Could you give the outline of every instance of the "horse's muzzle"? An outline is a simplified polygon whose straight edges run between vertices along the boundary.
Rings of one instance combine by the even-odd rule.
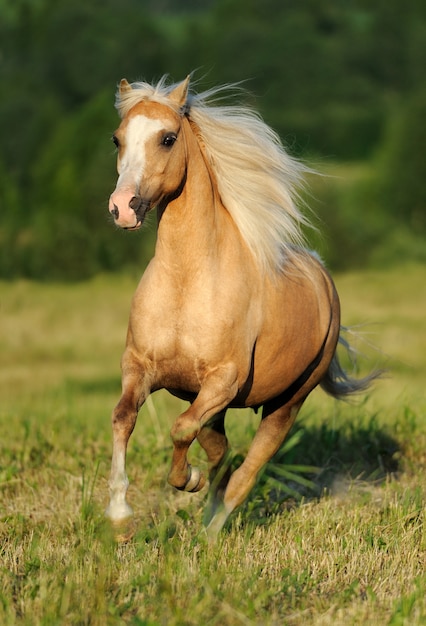
[[[142,224],[145,218],[146,213],[151,209],[151,202],[144,200],[141,196],[135,195],[125,198],[126,193],[115,193],[110,196],[109,210],[117,225],[124,229],[138,229]]]

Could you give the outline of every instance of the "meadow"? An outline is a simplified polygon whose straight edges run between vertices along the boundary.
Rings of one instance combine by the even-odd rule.
[[[162,392],[151,397],[141,411],[128,453],[129,499],[135,511],[136,533],[130,542],[117,544],[102,514],[107,502],[111,446],[110,413],[120,394],[119,362],[125,338],[130,299],[136,284],[135,276],[102,276],[76,284],[44,284],[26,281],[0,282],[0,624],[37,626],[72,625],[195,626],[365,624],[397,626],[426,624],[426,401],[425,396],[426,358],[426,270],[421,264],[380,271],[368,270],[334,276],[342,300],[343,324],[353,326],[362,338],[350,337],[360,351],[361,373],[376,367],[387,367],[387,373],[366,396],[353,403],[338,403],[317,389],[308,399],[287,444],[265,470],[247,503],[234,514],[214,546],[207,543],[202,531],[202,514],[206,493],[184,494],[174,491],[166,482],[171,452],[169,432],[173,419],[186,405]],[[236,462],[247,449],[259,417],[249,411],[229,413],[228,432]],[[203,466],[203,452],[194,444],[192,454]]]

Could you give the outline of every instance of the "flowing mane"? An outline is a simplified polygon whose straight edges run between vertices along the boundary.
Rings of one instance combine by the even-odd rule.
[[[294,246],[303,247],[305,242],[301,227],[310,223],[297,207],[299,197],[298,190],[302,186],[304,174],[312,170],[287,154],[278,136],[261,118],[258,113],[248,107],[215,105],[213,101],[226,91],[233,89],[233,85],[217,87],[198,94],[190,94],[184,112],[197,128],[197,134],[201,140],[210,163],[223,204],[232,217],[246,243],[263,270],[276,272],[282,268],[285,260],[294,256]],[[131,85],[132,89],[123,94],[117,94],[116,107],[122,118],[139,102],[146,100],[172,106],[168,96],[176,85],[167,85],[165,76],[155,85],[137,81]]]

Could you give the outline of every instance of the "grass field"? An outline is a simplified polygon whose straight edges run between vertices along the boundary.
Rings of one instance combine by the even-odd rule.
[[[156,394],[142,409],[128,454],[129,498],[136,512],[137,531],[131,542],[117,546],[102,515],[106,504],[111,445],[109,415],[120,394],[119,364],[135,280],[128,277],[103,277],[78,285],[44,285],[25,282],[0,284],[0,625],[40,625],[259,625],[386,624],[393,626],[426,624],[426,408],[425,389],[426,367],[426,268],[418,265],[381,272],[354,273],[335,277],[343,305],[343,323],[358,326],[366,341],[356,343],[365,356],[365,367],[386,366],[390,373],[356,404],[337,403],[316,390],[305,404],[286,454],[279,454],[266,469],[248,502],[232,517],[215,546],[207,544],[201,531],[205,491],[195,495],[175,492],[165,483],[172,451],[168,433],[173,419],[185,405],[163,393]],[[259,418],[246,410],[228,415],[229,438],[237,457],[246,451]],[[302,499],[288,496],[282,481],[287,467],[300,464],[317,466],[309,487],[292,480],[286,485],[302,494]],[[196,444],[192,454],[202,466],[204,457]]]

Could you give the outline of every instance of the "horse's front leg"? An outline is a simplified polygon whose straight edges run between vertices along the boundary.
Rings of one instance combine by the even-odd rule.
[[[197,436],[203,446],[203,439],[201,433],[203,427],[211,417],[222,412],[238,393],[237,370],[235,364],[228,364],[217,368],[206,377],[196,399],[188,409],[177,418],[171,431],[171,435],[173,443],[173,453],[171,469],[168,478],[169,483],[178,489],[193,492],[198,491],[205,485],[205,478],[198,468],[188,465],[187,454],[189,447]],[[209,458],[210,463],[215,465],[215,459]],[[224,451],[219,451],[221,458]],[[220,437],[222,444],[224,439]]]
[[[129,483],[126,472],[126,454],[128,441],[134,429],[139,409],[148,394],[146,388],[146,382],[142,374],[140,364],[130,363],[125,354],[123,358],[123,370],[122,381],[123,389],[121,397],[112,414],[113,448],[111,470],[109,483],[110,499],[105,515],[110,519],[115,527],[120,538],[125,539],[127,534],[131,534],[126,526],[128,521],[133,515],[133,511],[127,502],[126,495]]]

